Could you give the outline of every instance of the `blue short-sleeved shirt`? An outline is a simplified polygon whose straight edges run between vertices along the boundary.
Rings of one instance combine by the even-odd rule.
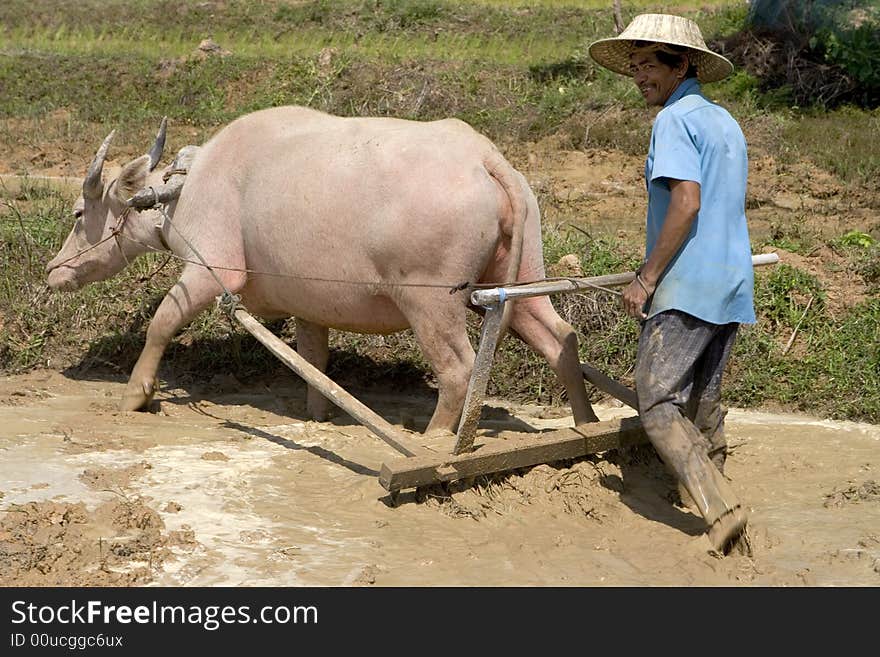
[[[745,209],[747,158],[745,138],[738,124],[727,111],[703,97],[696,78],[687,78],[673,93],[655,119],[645,172],[648,197],[646,257],[650,254],[659,236],[670,202],[669,179],[698,182],[700,186],[700,210],[680,250],[669,263],[656,288],[648,314],[652,316],[666,310],[679,310],[714,324],[755,322],[753,298],[753,269]]]

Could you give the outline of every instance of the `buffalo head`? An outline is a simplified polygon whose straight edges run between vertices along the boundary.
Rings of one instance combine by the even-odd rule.
[[[154,144],[149,153],[139,157],[126,164],[116,178],[105,185],[102,179],[103,165],[115,131],[111,132],[105,139],[88,169],[82,185],[82,194],[73,205],[74,224],[60,251],[46,266],[49,287],[65,291],[76,290],[89,283],[110,278],[124,268],[128,261],[144,251],[138,245],[127,240],[114,238],[114,234],[127,207],[127,200],[144,187],[147,177],[156,167],[164,149],[167,121],[163,118]]]

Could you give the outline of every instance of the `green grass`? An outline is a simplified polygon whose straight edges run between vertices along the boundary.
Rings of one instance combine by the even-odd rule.
[[[845,107],[828,113],[811,111],[800,114],[788,121],[783,134],[798,154],[814,161],[817,165],[833,172],[846,181],[874,183],[880,178],[880,109],[870,110],[849,107]]]
[[[789,408],[831,418],[859,420],[877,423],[880,419],[880,300],[875,297],[851,309],[842,316],[833,316],[820,307],[808,311],[796,337],[798,345],[786,354],[779,338],[791,334],[793,327],[790,321],[783,323],[790,331],[773,333],[773,322],[766,321],[763,312],[757,326],[742,329],[731,360],[731,367],[725,380],[725,397],[729,403],[745,407],[774,403]],[[773,303],[774,311],[778,312],[781,306],[790,317],[805,310],[805,305],[784,297]]]
[[[531,8],[535,6],[550,8],[571,8],[601,10],[608,10],[611,5],[607,0],[472,0],[474,4],[486,5],[507,8]],[[668,4],[654,0],[629,0],[622,4],[622,11],[625,18],[631,14],[654,12],[666,12],[670,11]],[[731,4],[729,0],[704,0],[699,3],[700,7],[710,8],[715,7],[724,7]]]

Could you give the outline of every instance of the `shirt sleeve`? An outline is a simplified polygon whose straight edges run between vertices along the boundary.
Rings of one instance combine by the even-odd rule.
[[[696,141],[686,121],[686,116],[669,112],[661,112],[657,117],[653,128],[654,136],[654,156],[650,179],[652,181],[663,178],[692,181],[701,184],[701,157]]]

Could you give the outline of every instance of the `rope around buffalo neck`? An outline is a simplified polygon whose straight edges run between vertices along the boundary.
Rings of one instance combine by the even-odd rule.
[[[111,231],[109,235],[93,245],[69,257],[56,265],[55,269],[79,257],[100,246],[111,239],[115,240],[126,261],[127,265],[130,264],[117,238],[122,237],[134,241],[121,233],[122,229],[131,209],[130,207],[126,207],[120,215],[115,226]]]

